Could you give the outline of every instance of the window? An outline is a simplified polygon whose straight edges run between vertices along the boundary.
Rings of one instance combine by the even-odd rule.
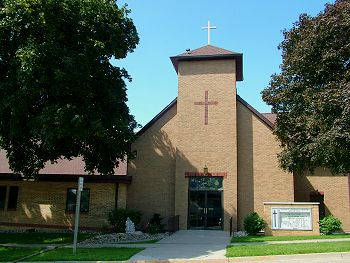
[[[7,208],[9,210],[16,210],[17,206],[18,193],[19,187],[17,186],[10,186],[9,190],[9,194]]]
[[[75,212],[76,207],[76,203],[77,189],[75,188],[68,188],[67,191],[67,196],[66,211],[71,212]],[[81,193],[80,212],[88,212],[89,210],[89,205],[90,189],[83,189],[83,190]]]
[[[5,205],[6,197],[7,186],[0,186],[0,209],[5,209]]]

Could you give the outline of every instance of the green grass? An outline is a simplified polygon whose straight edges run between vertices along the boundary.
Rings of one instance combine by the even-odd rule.
[[[255,242],[276,241],[282,241],[299,240],[320,239],[329,239],[346,238],[350,238],[350,234],[337,234],[333,235],[327,235],[307,236],[256,236],[236,237],[232,237],[231,241],[232,243],[245,242]]]
[[[278,255],[299,254],[318,253],[339,252],[343,252],[350,251],[350,242],[346,241],[347,242],[336,242],[308,243],[286,244],[271,244],[241,245],[232,245],[227,247],[226,254],[227,257],[236,257],[255,256]]]
[[[80,260],[89,261],[121,261],[128,260],[132,256],[137,253],[143,250],[142,248],[77,248],[77,254],[73,256],[72,248],[60,248],[55,250],[49,251],[26,260],[27,262],[36,261],[76,261]]]
[[[34,232],[36,233],[0,233],[0,244],[9,244],[13,243],[24,244],[64,244],[73,242],[73,233],[40,233]],[[78,234],[78,240],[81,241],[93,236],[93,234]]]
[[[35,253],[39,252],[42,249],[38,248],[14,248],[0,247],[0,262],[7,262],[16,260]]]

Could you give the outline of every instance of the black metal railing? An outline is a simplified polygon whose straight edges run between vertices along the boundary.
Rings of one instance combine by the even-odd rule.
[[[233,218],[231,217],[229,222],[230,226],[230,238],[232,236],[233,230]]]

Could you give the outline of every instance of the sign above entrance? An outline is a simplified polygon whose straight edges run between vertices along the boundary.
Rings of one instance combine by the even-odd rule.
[[[222,179],[222,177],[190,177],[189,180],[189,189],[192,190],[223,190]]]

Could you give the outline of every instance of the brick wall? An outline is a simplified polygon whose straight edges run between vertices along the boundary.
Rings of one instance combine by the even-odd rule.
[[[14,211],[0,211],[0,223],[8,223],[48,225],[54,227],[72,227],[74,224],[74,214],[65,212],[66,206],[67,188],[76,188],[78,183],[52,182],[26,182],[4,181],[0,181],[0,185],[15,186],[19,186],[17,209]],[[115,207],[116,191],[116,184],[103,184],[105,183],[95,184],[85,183],[83,188],[90,188],[90,197],[89,212],[85,213],[81,213],[80,220],[80,226],[85,227],[100,228],[107,223],[107,214]]]
[[[159,213],[164,219],[165,224],[168,218],[174,216],[174,196],[175,172],[176,146],[176,115],[177,109],[176,104],[170,109],[137,139],[133,144],[131,149],[137,151],[137,157],[130,161],[128,168],[128,175],[132,175],[132,184],[128,186],[127,207],[136,209],[142,211],[143,215],[143,221],[145,225],[154,213]]]
[[[237,102],[237,121],[238,143],[238,225],[239,229],[243,229],[243,220],[248,213],[255,211],[261,215],[263,214],[263,202],[284,201],[294,201],[293,175],[282,171],[279,167],[277,155],[280,151],[279,144],[269,127],[242,103]]]
[[[178,68],[178,106],[177,111],[178,133],[178,139],[176,161],[175,204],[175,214],[180,214],[180,229],[187,229],[188,191],[188,178],[185,178],[185,172],[203,172],[203,168],[206,164],[210,172],[226,172],[228,177],[224,179],[223,207],[224,205],[224,229],[229,230],[229,218],[233,216],[234,222],[236,219],[237,207],[237,179],[236,124],[236,76],[235,61],[232,59],[228,60],[194,61],[180,61]],[[206,90],[208,94],[209,101],[217,101],[218,105],[209,105],[208,121],[208,125],[205,125],[205,107],[202,105],[195,105],[194,102],[204,102]]]
[[[342,221],[343,225],[343,230],[350,233],[350,221],[349,188],[348,177],[343,175],[332,175],[329,170],[320,168],[315,170],[314,174],[306,173],[302,175],[295,175],[294,179],[295,185],[295,201],[302,202],[306,202],[310,201],[310,193],[316,190],[323,192],[324,196],[324,200],[326,215],[332,214],[337,217]]]

